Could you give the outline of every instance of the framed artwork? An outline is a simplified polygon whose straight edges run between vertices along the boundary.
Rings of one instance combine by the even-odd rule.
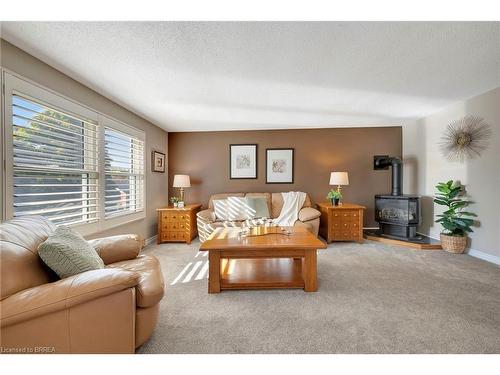
[[[266,183],[270,184],[274,183],[291,184],[294,182],[294,148],[273,148],[271,149],[266,149]]]
[[[152,171],[154,172],[165,173],[165,154],[158,151],[152,151]]]
[[[230,179],[257,179],[257,144],[229,144],[230,152]]]

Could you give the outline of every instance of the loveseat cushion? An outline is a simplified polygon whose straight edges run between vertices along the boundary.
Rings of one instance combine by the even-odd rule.
[[[282,210],[284,202],[282,193],[272,193],[272,218],[278,218]],[[306,198],[302,207],[311,207],[311,201],[308,195],[306,193]]]
[[[227,199],[225,198],[232,197],[243,197],[246,195],[243,193],[222,193],[218,194],[214,194],[210,197],[208,205],[209,210],[214,208],[213,203],[214,200]]]
[[[260,218],[264,218],[262,217],[269,218],[270,216],[270,212],[269,207],[267,201],[265,197],[258,197],[246,196],[246,206],[249,213],[249,219]]]
[[[164,294],[164,281],[159,262],[156,257],[147,255],[141,255],[134,259],[110,264],[105,267],[110,268],[118,268],[129,271],[133,271],[139,274],[139,281],[136,287],[136,302],[137,306],[145,308],[157,304],[162,298]]]
[[[321,216],[321,213],[317,210],[311,207],[305,207],[300,210],[298,215],[298,219],[303,222],[313,220]]]
[[[135,273],[119,269],[100,269],[82,273],[54,282],[41,285],[21,291],[1,301],[1,326],[3,327],[69,308],[101,297],[106,296],[137,285],[139,276]]]
[[[246,193],[245,196],[247,198],[265,198],[267,203],[269,213],[268,217],[270,216],[271,212],[271,194],[269,193],[257,193],[253,192],[255,193]]]
[[[119,235],[95,239],[88,241],[94,248],[105,264],[115,263],[121,261],[133,259],[137,257],[144,244],[144,240],[139,235],[133,234],[126,234],[122,235]]]
[[[104,268],[104,263],[90,243],[85,240],[82,236],[69,227],[64,226],[60,226],[55,229],[54,233],[50,234],[47,239],[38,246],[38,254],[45,264],[53,270],[59,277],[64,278],[88,271],[100,269]]]
[[[52,233],[57,227],[47,219],[40,216],[24,216],[0,223],[0,288],[2,300],[17,292],[49,282],[58,278],[48,268],[39,257],[37,251],[38,245],[47,239],[48,235]]]

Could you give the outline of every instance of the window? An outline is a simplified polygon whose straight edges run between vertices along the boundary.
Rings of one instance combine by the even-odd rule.
[[[111,128],[106,127],[104,136],[105,142],[105,217],[107,218],[119,215],[136,212],[143,210],[144,180],[144,142],[137,138],[115,130]]]
[[[56,223],[79,223],[96,221],[98,217],[97,162],[97,149],[96,124],[70,115],[47,105],[26,98],[19,95],[12,95],[13,188],[13,216],[36,215],[46,216]]]
[[[145,191],[144,158],[145,138],[143,132],[107,117],[10,74],[4,73],[5,91],[5,120],[3,131],[5,159],[2,183],[5,192],[2,196],[3,209],[2,217],[6,219],[28,215],[43,215],[56,224],[76,225],[81,233],[88,234],[144,217],[145,202],[144,197]]]

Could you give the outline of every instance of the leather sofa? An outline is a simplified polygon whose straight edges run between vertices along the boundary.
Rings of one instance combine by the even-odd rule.
[[[144,242],[137,235],[120,235],[91,241],[105,265],[104,269],[89,271],[60,280],[39,258],[36,247],[57,227],[45,218],[33,216],[10,220],[0,224],[1,290],[0,313],[0,346],[5,353],[132,353],[150,337],[157,322],[160,302],[164,293],[164,283],[158,260],[154,257],[139,254]]]
[[[231,197],[264,197],[267,201],[269,212],[272,218],[277,218],[280,214],[283,207],[283,200],[282,193],[223,193],[221,194],[215,194],[210,197],[207,209],[197,212],[197,218],[198,234],[201,242],[204,242],[215,229],[219,227],[236,227],[244,225],[245,221],[218,221],[214,212],[213,200],[224,199]],[[309,229],[313,234],[318,235],[320,219],[320,212],[313,207],[309,196],[307,194],[304,203],[298,214],[298,219],[294,225],[297,226],[303,226]]]

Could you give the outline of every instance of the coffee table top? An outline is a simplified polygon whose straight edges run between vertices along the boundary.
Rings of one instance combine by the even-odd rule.
[[[262,226],[254,228],[246,237],[240,236],[241,228],[232,227],[216,228],[206,241],[200,246],[200,251],[214,250],[261,249],[324,249],[328,246],[321,241],[306,228],[302,227],[266,227]],[[291,234],[287,236],[281,228],[288,230]]]

